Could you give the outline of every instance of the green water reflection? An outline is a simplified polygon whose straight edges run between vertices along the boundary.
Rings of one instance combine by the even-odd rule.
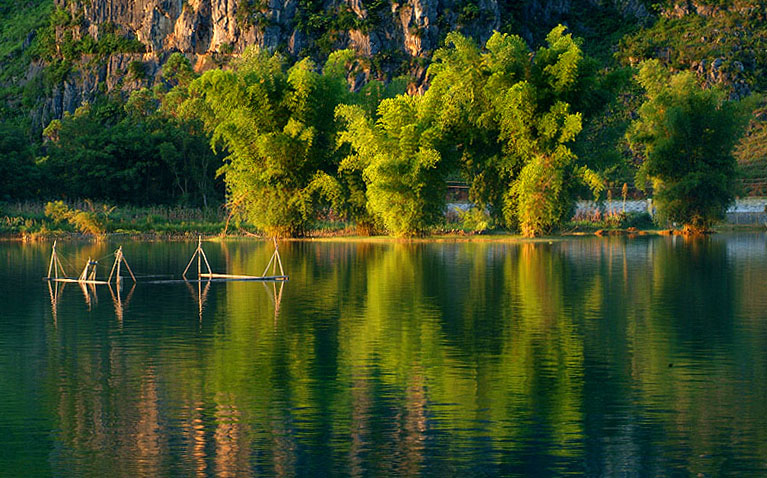
[[[284,286],[237,282],[210,284],[125,284],[120,291],[100,287],[83,291],[75,283],[51,292],[39,279],[46,268],[50,244],[0,244],[0,342],[0,476],[253,476],[257,475],[446,476],[624,476],[751,476],[767,474],[767,240],[762,233],[687,240],[678,237],[586,239],[547,243],[384,244],[288,242],[280,247],[290,282]],[[194,248],[192,243],[124,243],[125,255],[138,275],[179,274]],[[213,269],[242,274],[261,273],[273,250],[261,241],[205,244]],[[60,249],[72,266],[110,254],[115,244],[60,243]]]

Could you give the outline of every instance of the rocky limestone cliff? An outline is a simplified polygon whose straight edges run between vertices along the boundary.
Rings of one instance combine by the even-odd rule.
[[[70,14],[74,24],[66,26],[75,38],[89,36],[96,41],[106,34],[113,33],[140,41],[145,47],[145,53],[112,53],[106,58],[83,55],[74,69],[56,86],[42,108],[35,115],[40,126],[87,101],[91,101],[98,93],[117,89],[127,91],[159,82],[162,63],[174,52],[181,52],[189,58],[198,72],[224,65],[248,46],[255,45],[293,57],[312,56],[320,62],[333,49],[352,48],[368,61],[365,75],[385,79],[402,73],[413,77],[412,92],[425,88],[425,73],[430,57],[449,31],[457,30],[483,43],[496,29],[522,34],[530,42],[540,39],[541,33],[564,20],[576,10],[587,8],[603,8],[604,0],[525,0],[512,4],[495,0],[55,0],[56,6]],[[610,8],[632,20],[648,14],[639,0],[611,0]],[[130,77],[128,68],[137,62],[143,64],[141,77]]]

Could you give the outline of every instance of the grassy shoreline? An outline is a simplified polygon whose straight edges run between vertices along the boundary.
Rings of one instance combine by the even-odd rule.
[[[342,233],[336,234],[308,235],[304,237],[279,239],[280,241],[299,242],[329,242],[398,243],[458,243],[462,242],[537,243],[549,243],[589,237],[614,238],[621,237],[628,239],[651,236],[686,236],[681,230],[657,229],[636,230],[628,231],[624,229],[610,229],[591,232],[566,232],[531,238],[510,232],[502,231],[480,234],[443,233],[414,237],[399,237],[387,235],[366,236]],[[0,233],[0,241],[14,241],[29,242],[58,240],[75,241],[112,241],[123,239],[134,241],[192,241],[201,236],[205,241],[270,240],[268,236],[252,233],[230,232],[225,236],[219,233],[213,234],[190,230],[182,233],[150,232],[140,234],[119,232],[97,236],[73,232],[53,232],[43,235]],[[767,233],[765,226],[753,225],[725,225],[714,227],[710,234],[737,232]]]
[[[219,207],[205,209],[163,206],[141,207],[126,206],[117,208],[88,201],[71,203],[72,210],[85,210],[89,218],[98,223],[99,233],[85,232],[73,221],[55,220],[45,213],[45,204],[41,202],[0,203],[0,240],[41,241],[55,239],[78,240],[112,240],[116,238],[126,238],[132,240],[190,240],[202,236],[208,239],[252,239],[263,240],[268,238],[250,225],[227,223],[226,211]],[[527,238],[513,232],[498,230],[477,232],[463,228],[460,223],[447,222],[434,228],[429,235],[405,238],[386,235],[361,235],[346,222],[324,222],[301,238],[285,239],[290,241],[421,242],[544,242],[584,236],[636,236],[681,234],[681,231],[660,228],[647,221],[628,227],[626,221],[607,220],[591,221],[580,218],[567,223],[559,232],[536,238]],[[760,224],[734,224],[724,223],[715,227],[712,232],[755,231],[767,231],[767,226]]]

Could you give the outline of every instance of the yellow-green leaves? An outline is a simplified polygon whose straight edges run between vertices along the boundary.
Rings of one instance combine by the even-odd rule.
[[[431,144],[429,131],[432,125],[421,117],[424,98],[401,95],[394,98],[383,100],[378,109],[379,120],[373,124],[360,106],[340,106],[336,111],[336,115],[345,125],[339,136],[339,142],[350,146],[353,153],[342,163],[341,168],[346,171],[355,171],[362,176],[366,189],[367,210],[384,229],[397,236],[409,236],[422,233],[441,216],[444,202],[444,169],[441,164],[441,155]]]
[[[191,84],[189,102],[196,102],[198,116],[212,133],[212,142],[228,151],[227,165],[221,169],[227,188],[229,203],[260,229],[270,235],[285,236],[301,235],[316,215],[316,206],[323,201],[340,204],[338,186],[333,184],[331,175],[336,173],[333,114],[334,108],[342,100],[345,89],[339,87],[343,66],[348,59],[348,53],[335,54],[326,66],[326,74],[318,74],[316,65],[309,59],[302,60],[286,71],[281,56],[250,48],[230,71],[214,70],[207,72]]]
[[[656,60],[642,63],[637,79],[647,92],[647,100],[639,110],[639,118],[633,122],[627,134],[630,144],[646,158],[637,172],[637,183],[641,185],[651,181],[654,188],[654,199],[660,216],[683,225],[689,232],[701,232],[723,217],[727,207],[734,200],[736,163],[732,152],[735,143],[743,132],[751,109],[748,101],[742,102],[727,101],[724,92],[716,88],[703,89],[698,86],[695,76],[689,72],[670,74]]]
[[[448,35],[446,47],[435,53],[435,63],[428,69],[433,83],[424,96],[425,102],[435,114],[435,123],[444,138],[458,150],[464,175],[471,182],[470,197],[481,209],[488,208],[498,223],[508,226],[518,225],[526,235],[540,235],[550,230],[566,218],[572,199],[563,183],[565,177],[579,177],[573,173],[575,157],[569,147],[583,127],[581,113],[571,111],[570,102],[583,82],[583,55],[578,42],[559,25],[547,37],[547,44],[533,53],[520,37],[497,33],[492,34],[483,51],[471,40],[454,33]]]
[[[557,94],[562,94],[575,86],[579,73],[579,66],[583,56],[581,49],[577,42],[573,39],[571,34],[565,34],[565,26],[559,25],[548,34],[546,39],[548,46],[538,50],[535,63],[541,66],[547,77],[547,82]]]

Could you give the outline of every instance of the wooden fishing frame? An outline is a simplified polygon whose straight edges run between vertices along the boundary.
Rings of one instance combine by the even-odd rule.
[[[280,275],[279,277],[283,277],[287,278],[284,273],[283,267],[279,253],[278,244],[275,237],[273,241],[275,249],[262,275],[262,276],[266,276],[269,266],[273,264],[273,268],[272,273],[276,278],[276,268],[279,263]]]
[[[120,270],[121,264],[124,264],[135,285],[136,279],[130,267],[125,259],[121,245],[115,252],[115,259],[109,276],[106,281],[96,279],[96,268],[99,261],[94,261],[89,257],[85,267],[80,275],[76,278],[67,277],[57,252],[56,247],[56,241],[54,241],[47,277],[42,278],[45,280],[54,282],[87,284],[92,285],[106,285],[110,284],[116,268],[117,273],[115,283],[119,286],[121,281]],[[60,270],[63,277],[58,275]]]
[[[206,255],[202,247],[201,236],[198,236],[198,243],[197,247],[183,273],[182,274],[183,279],[186,280],[186,275],[193,262],[196,257],[197,259],[197,265],[198,279],[203,277],[201,270],[201,262],[203,259],[208,272],[206,275],[212,274],[212,272]]]
[[[198,245],[182,275],[183,279],[187,280],[186,274],[196,258],[197,260],[197,277],[199,281],[206,280],[263,281],[286,281],[290,278],[285,274],[279,253],[277,241],[273,239],[275,249],[266,268],[261,276],[242,275],[213,273],[210,266],[206,255],[202,247],[201,236],[198,236]],[[270,266],[272,266],[273,272],[273,276],[266,276]],[[202,272],[202,262],[204,261],[207,272]],[[276,269],[279,264],[280,276],[276,275]]]
[[[120,268],[122,262],[125,266],[129,273],[135,285],[136,279],[129,265],[125,259],[122,250],[122,246],[120,246],[115,253],[115,260],[113,264],[112,269],[106,282],[109,284],[111,280],[116,267],[116,284],[119,286],[121,279],[120,272]]]
[[[66,274],[57,253],[56,248],[57,241],[55,240],[53,244],[50,262],[48,270],[47,279],[52,279],[51,275],[52,271],[55,279],[59,279],[58,271],[60,270],[63,277],[66,277]]]

